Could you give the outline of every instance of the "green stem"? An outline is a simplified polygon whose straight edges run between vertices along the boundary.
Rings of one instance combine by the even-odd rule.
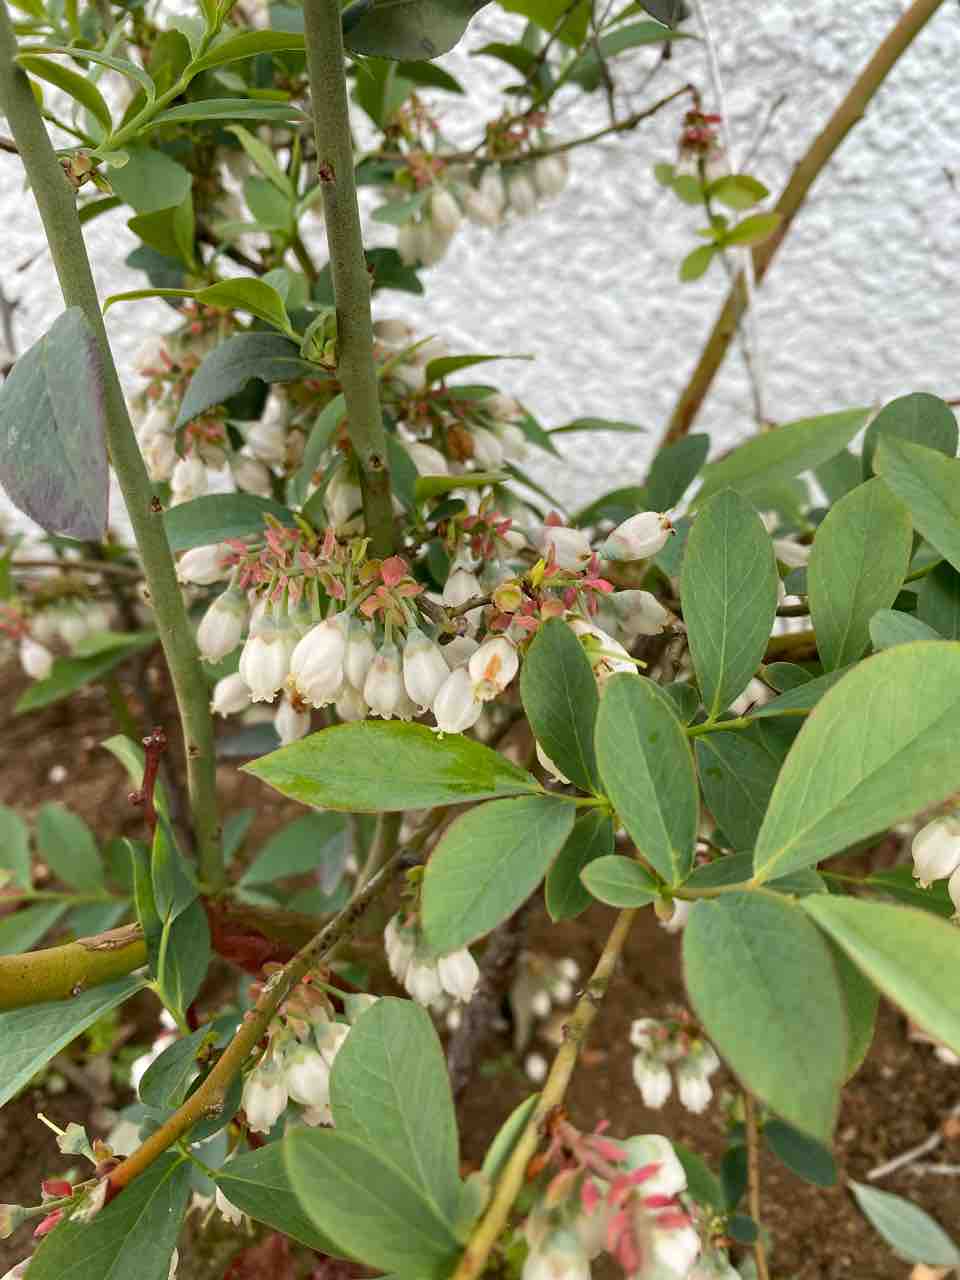
[[[709,720],[703,723],[686,727],[685,731],[688,737],[698,737],[713,732],[742,730],[749,728],[753,721],[750,717],[739,717],[724,721],[714,720]]]
[[[66,306],[79,307],[97,339],[102,356],[107,443],[141,557],[150,600],[175,691],[184,734],[192,818],[203,879],[216,886],[224,880],[219,834],[213,732],[206,686],[163,525],[163,509],[155,497],[138,446],[111,353],[72,190],[55,155],[25,73],[15,64],[16,41],[5,3],[0,3],[0,109],[6,115],[38,207]]]
[[[336,0],[305,0],[304,7],[307,64],[311,88],[319,179],[321,183],[325,221],[337,315],[338,376],[346,400],[349,436],[358,461],[366,527],[374,556],[389,556],[394,548],[394,523],[386,441],[373,350],[370,284],[364,255],[354,173],[354,160],[346,88],[340,8]]]

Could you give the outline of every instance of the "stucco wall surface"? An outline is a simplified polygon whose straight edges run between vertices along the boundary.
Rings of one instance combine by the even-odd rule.
[[[536,360],[498,366],[502,388],[522,396],[548,426],[588,414],[646,423],[649,436],[567,436],[568,467],[555,464],[549,482],[564,499],[578,501],[638,478],[716,314],[726,283],[718,263],[701,283],[680,285],[676,271],[702,219],[652,180],[652,164],[673,158],[683,107],[678,104],[628,134],[573,153],[569,187],[535,216],[492,231],[465,226],[443,262],[426,273],[426,297],[381,293],[377,312],[407,317],[422,333],[441,333],[454,351],[531,353]],[[898,65],[863,120],[822,175],[758,295],[757,318],[767,412],[778,421],[922,390],[960,397],[960,326],[957,283],[960,241],[960,8],[948,0]],[[706,0],[718,47],[736,151],[749,152],[773,102],[783,98],[758,143],[749,169],[776,192],[877,43],[907,6],[895,0],[767,0],[758,6],[732,0]],[[4,228],[1,276],[7,292],[20,299],[16,331],[23,347],[49,326],[61,304],[41,233],[13,157],[0,155],[0,219]],[[475,20],[462,45],[441,61],[470,88],[467,100],[440,93],[435,98],[446,131],[455,142],[474,142],[499,105],[498,89],[513,73],[468,51],[523,25],[511,15],[487,9]],[[659,55],[643,49],[621,61],[622,106],[635,109],[693,78],[711,101],[702,46],[684,42],[646,90],[642,85]],[[742,358],[734,351],[721,372],[697,425],[715,435],[715,448],[729,447],[753,428]],[[122,262],[134,243],[122,216],[113,213],[91,223],[87,238],[103,294],[143,284]],[[170,325],[167,307],[151,302],[114,308],[107,321],[125,377],[132,353],[152,327]],[[572,136],[606,124],[603,95],[566,100],[556,123],[557,137]],[[392,243],[391,229],[372,223],[369,243]]]

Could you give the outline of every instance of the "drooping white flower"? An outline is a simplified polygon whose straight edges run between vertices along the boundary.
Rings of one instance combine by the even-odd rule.
[[[502,442],[494,432],[482,427],[473,427],[470,431],[474,460],[483,470],[496,470],[502,466],[504,459],[504,451]]]
[[[789,568],[797,568],[807,566],[812,550],[812,545],[801,544],[789,538],[782,538],[773,540],[774,551],[777,559]]]
[[[414,266],[422,260],[422,244],[421,225],[412,220],[403,224],[398,228],[397,239],[397,250],[404,266]]]
[[[949,814],[934,819],[919,830],[912,840],[912,853],[914,865],[914,874],[922,887],[927,887],[936,880],[950,877],[960,865],[960,814]]]
[[[385,640],[374,658],[366,677],[363,688],[363,696],[370,709],[371,714],[387,719],[391,718],[402,710],[401,697],[404,691],[399,652],[394,642]]]
[[[347,651],[347,636],[345,632],[345,620],[340,614],[314,625],[295,645],[290,662],[289,682],[303,701],[315,707],[322,707],[335,700],[344,683],[344,663]]]
[[[225,1221],[233,1225],[242,1225],[245,1217],[244,1212],[231,1202],[218,1185],[217,1185],[214,1198],[216,1208]]]
[[[719,1068],[719,1060],[711,1045],[705,1042],[699,1042],[687,1056],[675,1064],[677,1092],[682,1105],[695,1114],[700,1114],[706,1109],[713,1095],[709,1077]]]
[[[627,650],[614,638],[597,626],[582,619],[575,618],[569,621],[570,627],[581,640],[598,682],[602,683],[610,674],[623,671],[636,671],[636,666]]]
[[[516,648],[506,637],[501,636],[484,641],[470,659],[468,669],[473,684],[475,697],[481,701],[488,701],[504,691],[516,675],[519,667],[519,659]]]
[[[287,1106],[288,1092],[284,1071],[280,1065],[272,1061],[260,1064],[251,1071],[244,1083],[242,1095],[242,1105],[250,1129],[254,1132],[269,1133]]]
[[[432,705],[438,691],[451,672],[442,649],[415,626],[408,630],[403,652],[403,678],[405,690],[413,703],[422,710]]]
[[[267,465],[281,465],[286,458],[287,442],[287,412],[285,403],[281,397],[272,392],[268,398],[262,417],[246,429],[246,445],[256,458]]]
[[[506,204],[506,192],[501,174],[498,168],[489,165],[483,172],[477,190],[487,204],[497,211],[498,216],[502,214]]]
[[[687,1181],[685,1172],[671,1142],[661,1134],[649,1134],[631,1137],[620,1144],[627,1151],[626,1166],[630,1171],[654,1164],[658,1167],[655,1173],[641,1184],[643,1195],[659,1195],[673,1197],[686,1189]]]
[[[470,951],[465,948],[437,958],[438,975],[443,990],[455,999],[465,1003],[471,1000],[479,980],[479,969]]]
[[[255,457],[244,454],[235,455],[231,463],[231,469],[235,485],[240,491],[264,497],[272,496],[271,472],[264,462]]]
[[[415,955],[408,968],[403,985],[414,1000],[426,1007],[433,1006],[444,992],[437,965],[427,960],[421,960]]]
[[[460,667],[451,672],[438,691],[432,705],[432,711],[439,731],[445,733],[463,733],[477,722],[483,710],[483,704],[474,694],[473,682],[466,667]]]
[[[400,915],[394,915],[388,922],[384,931],[384,945],[389,969],[396,981],[402,985],[416,948],[416,929],[402,922]]]
[[[539,194],[545,197],[554,197],[560,194],[566,186],[567,180],[567,167],[561,155],[542,157],[534,162],[533,169],[533,175],[534,183]]]
[[[519,216],[524,217],[533,213],[536,207],[537,199],[536,189],[530,178],[524,173],[517,173],[508,179],[507,190],[510,208]]]
[[[569,1228],[556,1228],[548,1233],[538,1244],[536,1248],[531,1247],[523,1267],[522,1280],[590,1280],[591,1273],[589,1259],[576,1231]]]
[[[305,1107],[324,1107],[329,1101],[329,1083],[330,1069],[326,1060],[313,1046],[298,1044],[285,1052],[283,1058],[283,1073],[289,1098]]]
[[[456,200],[450,192],[442,187],[433,192],[429,201],[429,215],[432,226],[443,236],[448,239],[455,234],[461,223],[461,210]]]
[[[54,655],[46,646],[29,636],[25,636],[20,640],[19,651],[19,658],[23,671],[34,680],[44,680],[50,673],[54,660]]]
[[[311,720],[310,712],[306,710],[298,710],[289,698],[282,698],[274,716],[274,726],[279,737],[282,745],[288,745],[302,738],[309,732]]]
[[[137,436],[141,446],[145,446],[152,438],[158,435],[166,435],[172,439],[173,435],[176,416],[173,406],[168,402],[153,404],[137,427]]]
[[[324,494],[324,505],[330,522],[335,529],[342,529],[360,509],[362,504],[362,495],[359,486],[351,482],[341,467],[331,478]]]
[[[283,686],[289,673],[293,637],[289,625],[282,625],[286,620],[276,621],[267,612],[252,631],[245,642],[239,661],[239,673],[250,690],[252,700],[271,702]]]
[[[660,925],[667,933],[677,933],[682,931],[688,921],[692,907],[692,901],[683,899],[673,899],[673,911],[669,919],[660,921]]]
[[[648,558],[657,554],[665,544],[673,532],[673,527],[667,515],[651,511],[632,516],[614,529],[600,549],[600,556],[613,561],[633,561]]]
[[[441,598],[444,605],[448,608],[458,608],[481,593],[480,583],[475,574],[458,561],[453,567],[445,583]]]
[[[665,1064],[641,1052],[634,1056],[632,1069],[635,1084],[640,1089],[645,1105],[652,1109],[659,1109],[669,1097],[672,1089],[672,1080],[670,1072]]]
[[[622,633],[630,644],[641,636],[650,636],[660,634],[674,619],[674,615],[659,602],[650,592],[643,590],[627,590],[616,592],[608,598],[617,618]]]
[[[225,717],[239,713],[247,709],[251,704],[250,691],[238,672],[219,679],[214,688],[210,708],[212,713]]]
[[[184,553],[177,562],[176,570],[178,581],[182,584],[203,586],[211,585],[227,576],[228,571],[225,565],[225,549],[222,544],[210,544],[191,548]]]
[[[355,688],[348,681],[344,683],[334,705],[335,710],[339,720],[346,722],[360,721],[366,718],[369,709],[361,691]]]
[[[194,499],[206,493],[208,484],[207,469],[199,455],[194,452],[177,460],[170,477],[172,496],[172,505],[177,505]]]
[[[211,663],[219,662],[236,648],[241,642],[247,617],[247,603],[242,593],[231,588],[215,599],[209,607],[199,625],[197,633],[197,641],[201,657]]]
[[[652,1234],[653,1260],[658,1267],[665,1270],[666,1276],[678,1280],[686,1280],[700,1252],[701,1244],[699,1234],[691,1224],[680,1226],[665,1226],[654,1225]],[[659,1274],[665,1273],[660,1269]]]
[[[88,614],[81,609],[67,608],[57,614],[57,627],[60,637],[64,644],[73,649],[82,644],[91,631]]]
[[[520,427],[512,423],[507,422],[499,425],[496,432],[502,446],[504,457],[512,461],[519,462],[524,460],[528,452],[528,438]]]
[[[467,664],[469,660],[479,647],[479,643],[474,637],[467,635],[455,637],[442,647],[443,656],[451,671]]]
[[[348,627],[344,660],[344,671],[347,681],[356,689],[362,691],[368,673],[376,655],[376,650],[370,628],[355,618],[351,618]]]
[[[501,219],[501,211],[492,200],[488,199],[482,191],[478,189],[471,188],[463,196],[463,210],[468,220],[474,224],[487,227],[494,227],[498,225]]]
[[[398,349],[402,349],[413,344],[415,337],[415,332],[412,327],[402,320],[395,318],[384,318],[375,322],[373,326],[374,334],[378,341],[385,345]]]
[[[449,464],[443,454],[434,447],[423,442],[416,441],[405,446],[417,470],[420,475],[449,475]]]
[[[588,535],[582,530],[560,526],[546,525],[542,531],[542,548],[546,555],[552,549],[555,562],[561,570],[575,571],[583,569],[589,562],[593,553]]]
[[[158,432],[151,435],[142,442],[141,450],[149,478],[154,483],[160,483],[171,479],[175,467],[178,462],[174,437],[169,434]]]
[[[420,224],[420,262],[426,267],[436,264],[445,256],[451,240],[450,236],[439,228],[429,219]]]

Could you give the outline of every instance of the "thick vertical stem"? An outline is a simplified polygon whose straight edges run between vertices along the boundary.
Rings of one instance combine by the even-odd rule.
[[[811,187],[841,143],[863,116],[871,100],[901,56],[941,5],[944,0],[915,0],[882,42],[845,97],[797,165],[775,208],[782,217],[775,234],[751,251],[756,282],[761,282]],[[738,323],[748,304],[746,283],[742,271],[735,279],[696,366],[674,409],[663,445],[675,442],[689,432],[737,330]]]
[[[163,526],[162,509],[154,494],[141,456],[109,345],[72,190],[53,150],[25,73],[15,64],[16,42],[5,3],[0,2],[0,109],[7,118],[38,207],[66,306],[80,308],[97,338],[103,358],[107,443],[139,550],[157,628],[173,682],[184,733],[192,819],[203,879],[217,887],[223,879],[217,806],[213,733],[206,687]]]
[[[364,256],[354,173],[354,160],[347,99],[340,8],[336,0],[304,0],[307,65],[310,80],[318,165],[337,314],[338,375],[346,400],[349,435],[359,463],[366,528],[375,555],[388,556],[394,547],[394,525],[386,443],[374,359],[369,277]]]

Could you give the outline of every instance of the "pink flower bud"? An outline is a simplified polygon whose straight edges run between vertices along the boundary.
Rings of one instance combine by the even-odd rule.
[[[660,551],[673,531],[672,524],[666,515],[650,511],[637,514],[622,523],[613,531],[600,549],[600,556],[613,561],[633,561],[652,557]]]

